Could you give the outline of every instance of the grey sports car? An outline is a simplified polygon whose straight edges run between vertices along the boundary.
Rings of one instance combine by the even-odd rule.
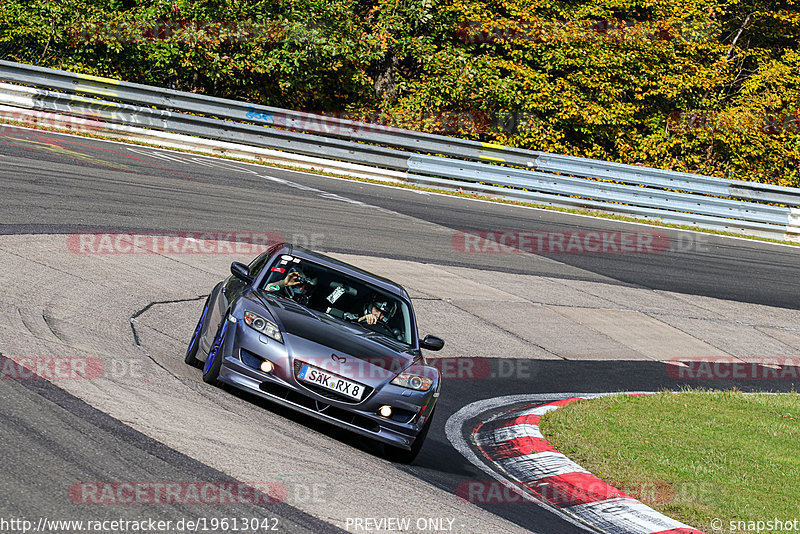
[[[224,383],[383,443],[388,459],[410,463],[420,450],[428,432],[440,390],[440,374],[435,367],[428,365],[420,349],[440,350],[445,342],[434,335],[419,339],[413,308],[407,292],[395,283],[329,257],[285,243],[273,246],[248,265],[236,262],[231,265],[232,275],[215,286],[207,300],[185,356],[186,363],[203,368],[203,381],[214,385]]]

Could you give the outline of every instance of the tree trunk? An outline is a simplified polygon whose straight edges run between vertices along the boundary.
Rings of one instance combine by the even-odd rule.
[[[374,85],[375,93],[378,98],[388,100],[397,97],[396,82],[396,75],[399,69],[399,60],[394,54],[389,53],[386,58],[382,61],[379,67],[380,71],[376,77]]]

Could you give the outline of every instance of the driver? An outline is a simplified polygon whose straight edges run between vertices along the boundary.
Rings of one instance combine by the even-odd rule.
[[[357,318],[357,322],[364,322],[370,325],[380,324],[386,326],[394,315],[397,307],[396,303],[390,301],[377,295],[373,295],[372,299],[366,306],[362,315]]]
[[[392,299],[376,294],[373,295],[360,316],[352,313],[345,313],[344,318],[352,322],[356,322],[368,327],[369,329],[396,339],[402,341],[403,335],[401,330],[390,327],[389,323],[396,313],[398,307],[398,303]]]
[[[288,297],[302,305],[307,306],[311,296],[317,284],[317,278],[312,278],[308,277],[300,270],[294,269],[287,274],[284,279],[277,282],[284,296]]]

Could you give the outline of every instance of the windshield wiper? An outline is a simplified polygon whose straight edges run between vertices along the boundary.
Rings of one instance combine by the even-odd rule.
[[[409,345],[402,342],[385,334],[369,329],[366,327],[361,327],[368,331],[367,336],[368,338],[373,339],[385,345],[389,344],[393,347],[390,348],[395,348],[399,347],[405,350],[409,349]]]

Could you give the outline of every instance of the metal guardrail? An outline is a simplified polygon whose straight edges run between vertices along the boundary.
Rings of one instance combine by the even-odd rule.
[[[101,119],[106,122],[180,133],[309,155],[317,155],[345,161],[360,162],[391,169],[406,169],[407,153],[373,145],[358,144],[333,138],[320,137],[277,129],[201,116],[131,105],[99,99],[93,99],[45,90],[2,84],[2,92],[7,95],[16,95],[17,99],[31,98],[35,110],[93,119]]]
[[[235,121],[246,121],[276,128],[284,128],[300,132],[311,133],[354,141],[363,141],[367,135],[372,143],[408,150],[416,150],[449,156],[466,158],[477,157],[493,161],[503,158],[503,154],[491,144],[441,136],[300,112],[160,88],[4,61],[0,61],[0,80],[71,93],[109,98],[136,105],[144,105]],[[519,157],[514,158],[514,162],[526,163],[532,159],[528,155],[526,161]]]
[[[0,104],[28,109],[235,143],[401,171],[410,182],[450,189],[466,189],[504,198],[566,207],[587,208],[661,221],[800,241],[800,189],[662,170],[533,151],[310,114],[27,65],[0,61],[0,79],[18,85],[0,84]]]

